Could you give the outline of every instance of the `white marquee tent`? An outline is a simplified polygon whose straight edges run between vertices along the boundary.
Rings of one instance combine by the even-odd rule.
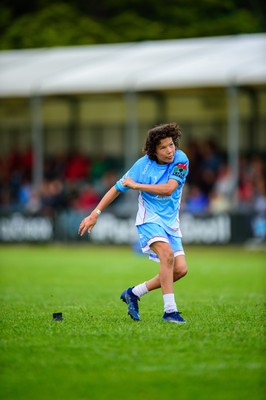
[[[4,51],[0,52],[0,96],[5,97],[60,94],[138,91],[179,88],[210,87],[222,87],[232,85],[257,85],[266,84],[266,34],[174,40],[106,45],[101,45],[25,50]]]

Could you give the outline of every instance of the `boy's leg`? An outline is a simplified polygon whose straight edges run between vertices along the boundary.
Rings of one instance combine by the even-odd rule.
[[[176,305],[174,300],[173,283],[174,259],[174,255],[173,251],[170,246],[168,242],[154,242],[150,246],[154,252],[158,255],[160,261],[159,280],[156,276],[154,281],[157,281],[157,285],[162,288],[164,299],[164,306],[165,310],[172,311],[177,311]],[[134,292],[134,288],[130,288],[121,293],[121,298],[128,306],[128,313],[132,319],[136,320],[140,320],[139,310],[138,305],[139,297],[139,293],[135,294]],[[147,283],[143,283],[145,284],[138,285],[141,291],[145,285],[145,292],[148,292],[149,290]]]
[[[172,313],[177,313],[177,307],[175,301],[173,284],[174,262],[174,253],[169,243],[163,242],[154,242],[151,246],[152,250],[158,255],[160,262],[159,276],[162,293],[163,294],[164,308],[165,313],[169,314]]]
[[[173,283],[174,259],[174,255],[173,251],[170,246],[168,242],[159,242],[159,241],[151,244],[150,246],[154,253],[158,255],[160,261],[159,278],[160,285],[163,294],[173,293]],[[148,291],[150,289],[146,283]]]
[[[175,257],[174,266],[173,277],[173,281],[175,282],[183,277],[187,274],[187,267],[186,260],[184,255],[180,255]],[[161,288],[160,275],[159,277],[159,274],[145,282],[147,287],[148,291],[151,291],[156,289]]]
[[[141,296],[155,289],[162,288],[163,295],[164,297],[165,309],[170,310],[177,310],[176,305],[174,300],[173,283],[186,274],[186,266],[181,238],[169,237],[161,227],[153,223],[140,226],[138,226],[140,245],[146,254],[150,249],[157,258],[149,257],[155,261],[159,261],[161,265],[160,266],[159,274],[153,278],[132,288],[127,289],[122,293],[121,298],[128,306],[128,312],[131,317],[136,320],[140,320],[138,305]],[[151,241],[156,237],[158,241],[153,242]],[[159,236],[163,240],[158,240]],[[170,240],[170,245],[168,240]]]
[[[168,243],[162,242],[156,242],[151,245],[152,250],[158,255],[160,262],[159,278],[160,284],[162,290],[164,303],[164,311],[163,320],[168,322],[177,323],[186,323],[186,321],[181,317],[176,305],[175,300],[173,285],[174,281],[179,279],[187,273],[186,265],[184,255],[180,255],[174,258],[174,253],[171,247]],[[158,284],[157,276],[152,281],[145,284],[149,287],[149,283]]]

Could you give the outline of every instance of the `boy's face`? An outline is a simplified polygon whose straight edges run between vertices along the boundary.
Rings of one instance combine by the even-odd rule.
[[[175,147],[172,137],[167,137],[169,138],[162,139],[158,145],[156,147],[155,155],[157,159],[158,164],[165,164],[173,162],[175,154]]]

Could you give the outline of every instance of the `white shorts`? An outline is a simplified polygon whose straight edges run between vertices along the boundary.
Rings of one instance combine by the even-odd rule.
[[[169,243],[174,253],[174,256],[185,255],[182,243],[181,237],[172,236],[165,231],[164,228],[154,223],[147,223],[142,225],[138,225],[137,228],[139,236],[139,240],[141,248],[143,253],[149,254],[149,259],[154,260],[152,261],[160,262],[158,255],[154,253],[150,247],[151,244],[158,241],[161,241]]]

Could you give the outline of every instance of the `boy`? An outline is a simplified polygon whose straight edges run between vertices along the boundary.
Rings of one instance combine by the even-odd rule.
[[[182,237],[179,226],[179,211],[183,186],[187,177],[189,164],[187,156],[182,151],[178,149],[181,136],[181,132],[175,122],[157,126],[149,130],[144,149],[146,155],[138,160],[126,174],[106,193],[94,211],[80,223],[79,234],[83,235],[86,231],[90,233],[102,211],[117,198],[120,193],[130,189],[139,191],[139,204],[136,222],[140,244],[144,253],[148,253],[151,259],[160,263],[158,275],[145,282],[126,290],[121,295],[121,299],[128,305],[128,314],[136,321],[140,320],[138,304],[140,297],[155,289],[161,288],[164,302],[164,308],[163,321],[178,323],[185,323],[176,306],[174,294],[174,282],[186,275],[187,269],[181,238]]]

